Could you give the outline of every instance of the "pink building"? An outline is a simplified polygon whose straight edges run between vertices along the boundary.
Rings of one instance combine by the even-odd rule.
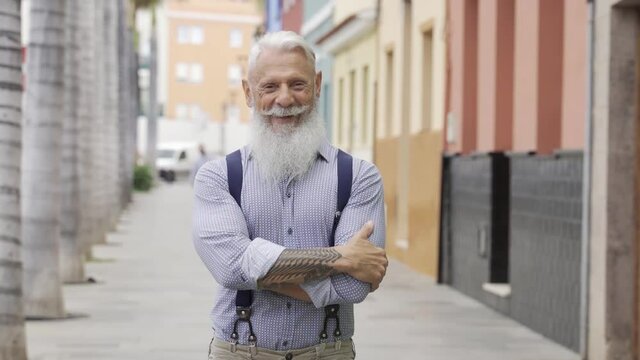
[[[464,153],[499,151],[534,152],[546,155],[556,150],[578,150],[583,148],[586,101],[587,57],[587,3],[583,0],[457,0],[450,2],[449,10],[450,32],[450,55],[449,120],[453,123],[448,125],[447,151],[453,153]]]
[[[443,264],[442,281],[578,353],[583,348],[586,301],[585,280],[580,275],[584,265],[583,208],[583,153],[587,107],[587,77],[588,4],[586,0],[448,0],[448,34],[447,87],[441,242]]]
[[[292,31],[299,33],[302,25],[303,19],[303,12],[304,0],[282,0],[282,29]]]

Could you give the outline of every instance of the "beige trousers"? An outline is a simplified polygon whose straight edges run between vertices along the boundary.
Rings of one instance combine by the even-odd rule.
[[[234,347],[232,344],[218,339],[213,339],[210,344],[208,360],[294,360],[313,360],[317,359],[326,360],[350,360],[355,359],[355,349],[351,340],[346,340],[339,343],[327,343],[300,349],[288,351],[277,351],[256,347],[252,349],[248,346],[238,345],[235,346],[235,351],[232,351]]]

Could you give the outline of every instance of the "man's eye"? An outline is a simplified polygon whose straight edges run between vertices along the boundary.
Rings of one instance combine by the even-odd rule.
[[[275,90],[276,88],[276,86],[272,84],[268,84],[263,87],[263,90],[267,92],[271,92]]]
[[[297,83],[296,82],[293,86],[294,89],[299,90],[304,90],[306,88],[306,84],[301,82]]]

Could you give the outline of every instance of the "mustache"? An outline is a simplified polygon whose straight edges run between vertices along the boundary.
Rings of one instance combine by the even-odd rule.
[[[311,106],[309,105],[285,107],[282,107],[278,105],[274,105],[273,107],[267,110],[260,112],[261,115],[266,116],[274,116],[279,117],[296,116],[301,115],[309,110]]]

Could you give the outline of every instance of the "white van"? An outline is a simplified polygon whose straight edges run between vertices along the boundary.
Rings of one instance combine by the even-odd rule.
[[[175,142],[171,143],[164,143],[158,144],[156,155],[156,169],[160,177],[161,178],[168,182],[173,182],[179,177],[186,175],[187,177],[199,155],[197,145],[196,143],[180,142]]]

